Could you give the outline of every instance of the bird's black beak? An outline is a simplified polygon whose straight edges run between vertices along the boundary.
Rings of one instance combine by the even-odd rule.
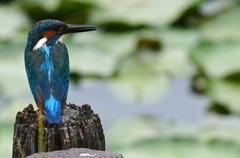
[[[63,30],[63,34],[73,33],[84,32],[97,30],[97,27],[93,26],[85,25],[69,24],[67,24],[68,27],[67,28]]]

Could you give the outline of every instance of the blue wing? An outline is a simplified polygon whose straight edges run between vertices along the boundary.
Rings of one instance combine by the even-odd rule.
[[[29,83],[33,96],[40,101],[43,102],[51,97],[51,93],[55,99],[61,101],[67,99],[67,95],[69,82],[69,72],[70,74],[69,65],[69,59],[67,49],[64,43],[59,43],[54,45],[45,47],[41,47],[37,50],[28,52],[25,53],[25,65]]]
[[[29,83],[31,91],[37,103],[39,102],[45,105],[45,109],[47,114],[48,119],[48,113],[55,117],[55,115],[60,115],[60,111],[57,111],[60,107],[60,103],[65,103],[66,102],[69,83],[69,72],[70,74],[69,65],[69,61],[68,52],[66,46],[62,43],[58,42],[58,43],[51,46],[41,47],[38,50],[25,52],[25,65]],[[51,121],[47,120],[51,123]]]

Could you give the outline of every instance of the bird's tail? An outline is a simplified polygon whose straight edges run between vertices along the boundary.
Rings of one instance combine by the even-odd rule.
[[[44,102],[47,121],[51,124],[52,123],[59,123],[61,120],[61,102],[56,100],[52,95],[51,95],[49,99],[50,100],[47,100]]]

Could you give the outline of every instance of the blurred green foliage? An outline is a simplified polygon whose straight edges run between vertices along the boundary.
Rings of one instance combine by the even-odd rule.
[[[152,102],[158,99],[167,92],[172,78],[182,76],[192,78],[192,92],[208,97],[211,103],[208,110],[220,114],[238,116],[240,111],[240,44],[240,20],[240,4],[238,0],[126,0],[119,1],[113,0],[16,0],[0,4],[0,56],[0,95],[16,96],[29,91],[25,75],[23,63],[23,53],[26,41],[27,32],[32,24],[42,19],[51,18],[61,20],[67,23],[74,23],[89,24],[99,26],[99,31],[83,35],[68,35],[65,40],[70,53],[71,65],[71,79],[75,83],[82,79],[109,79],[114,94],[126,101],[137,101],[142,104]],[[119,123],[119,126],[110,127],[106,135],[110,145],[109,149],[116,152],[120,152],[127,157],[166,157],[173,158],[190,157],[209,158],[218,157],[234,158],[240,156],[239,149],[239,129],[233,129],[240,123],[236,122],[228,126],[219,124],[219,122],[199,127],[194,130],[186,126],[177,127],[168,123],[162,123],[158,119],[140,118]],[[5,142],[2,132],[9,133],[12,129],[3,124],[5,118],[10,117],[0,111],[0,118],[4,120],[0,122],[0,152],[4,151],[8,157],[10,152],[6,153]],[[7,111],[8,113],[16,113],[16,109]],[[11,87],[15,87],[14,92]]]
[[[132,157],[145,158],[149,157],[156,158],[166,157],[173,158],[215,158],[219,157],[224,158],[238,158],[240,154],[239,149],[240,145],[239,138],[239,121],[235,121],[230,119],[226,119],[225,121],[214,120],[210,120],[207,124],[202,124],[196,127],[190,126],[186,124],[182,123],[167,123],[163,121],[156,118],[145,116],[139,117],[134,119],[121,121],[112,125],[110,130],[107,131],[106,135],[107,139],[112,141],[111,151],[123,153],[127,157]]]

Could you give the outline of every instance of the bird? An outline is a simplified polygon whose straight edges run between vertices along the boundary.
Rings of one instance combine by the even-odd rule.
[[[27,76],[30,89],[38,108],[38,112],[40,115],[45,114],[48,123],[52,124],[61,122],[61,113],[62,109],[66,104],[67,97],[69,85],[70,75],[69,60],[68,51],[66,45],[62,41],[62,36],[71,33],[85,32],[88,31],[92,31],[97,29],[97,27],[88,25],[68,24],[58,20],[52,19],[46,19],[36,22],[31,28],[28,33],[24,56],[25,68]]]

